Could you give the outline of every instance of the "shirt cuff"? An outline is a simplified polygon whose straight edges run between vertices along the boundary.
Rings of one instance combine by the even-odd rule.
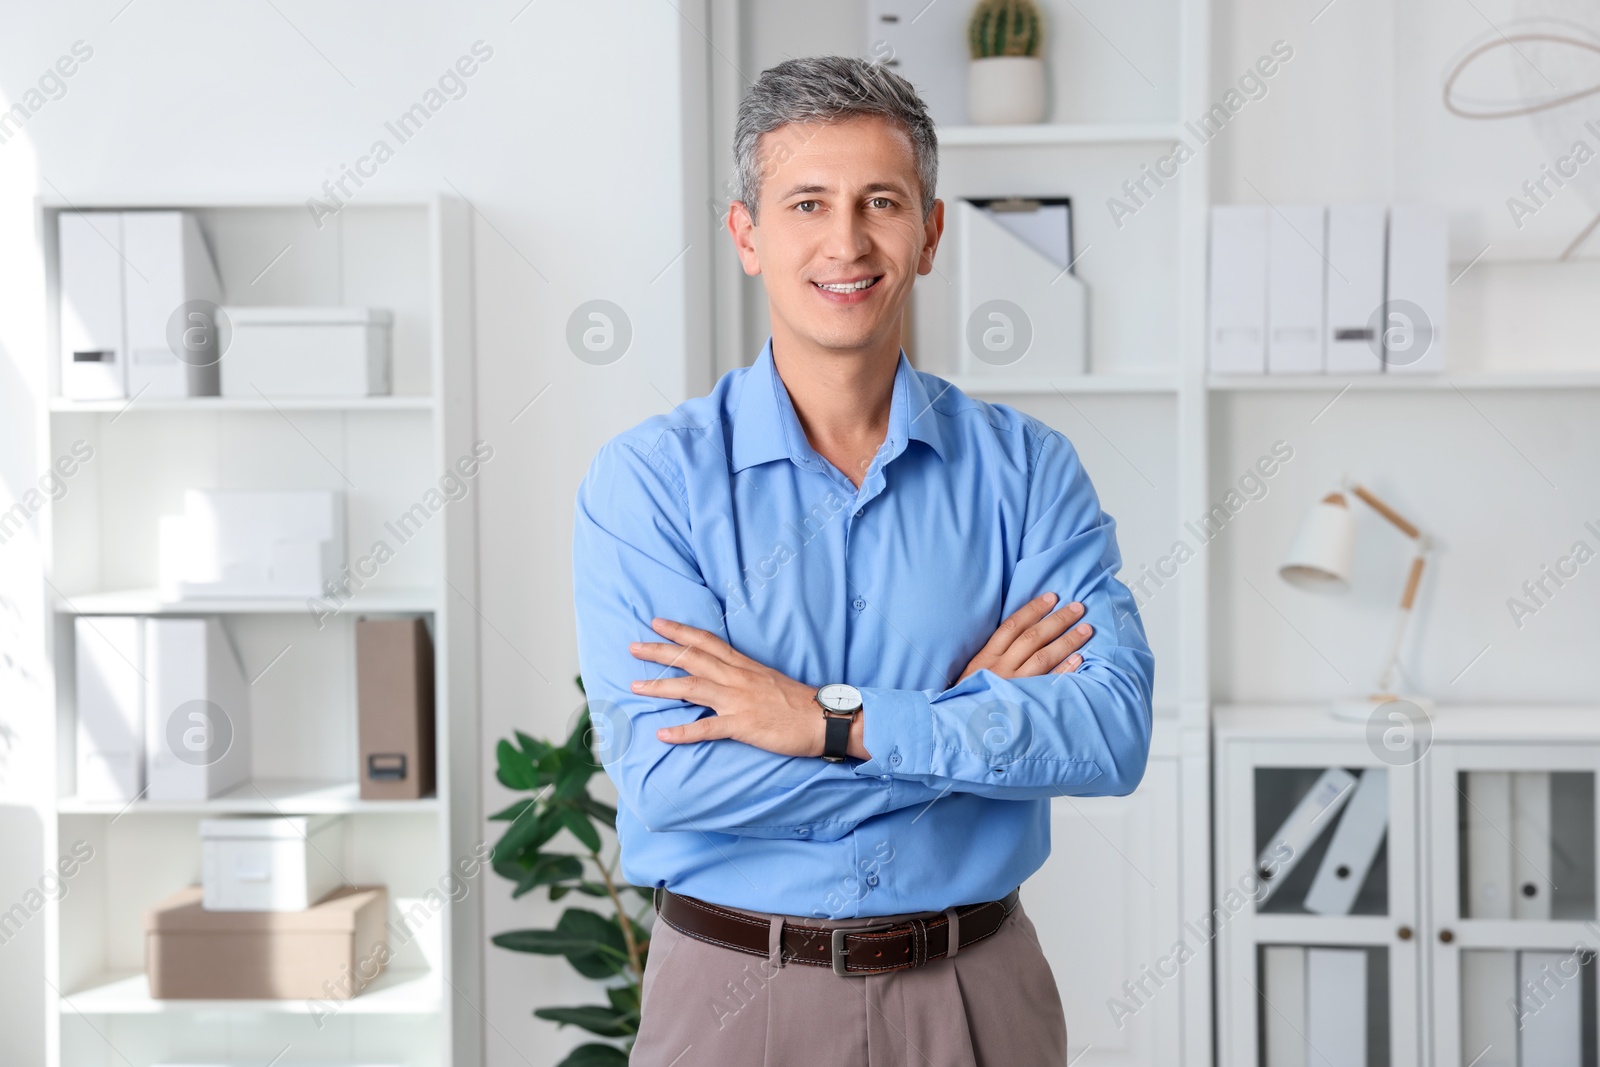
[[[881,688],[862,688],[863,744],[872,758],[855,766],[857,775],[881,777],[921,778],[933,773],[933,715],[929,696],[925,691]]]

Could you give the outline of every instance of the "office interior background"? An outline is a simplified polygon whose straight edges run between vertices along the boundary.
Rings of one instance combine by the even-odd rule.
[[[836,52],[896,64],[935,100],[951,238],[917,292],[906,348],[918,367],[1035,414],[1072,438],[1109,513],[1157,660],[1155,737],[1147,779],[1130,798],[1056,799],[1052,860],[1025,888],[1065,1002],[1074,1064],[1091,1065],[1596,1065],[1596,774],[1600,769],[1600,182],[1600,10],[1576,0],[1039,0],[1044,44],[986,81],[966,49],[971,0],[674,0],[221,4],[111,0],[83,5],[7,5],[0,41],[0,1039],[7,1065],[555,1064],[597,1035],[531,1013],[604,1000],[600,984],[559,956],[509,950],[491,937],[551,925],[576,899],[520,888],[485,859],[507,824],[489,817],[532,795],[506,776],[502,738],[566,739],[581,716],[569,575],[573,492],[600,443],[752,361],[766,335],[760,280],[742,277],[723,230],[733,109],[755,74],[785,57]],[[281,995],[183,969],[181,936],[207,915],[230,829],[202,823],[299,821],[252,855],[300,865],[302,912],[334,890],[350,930],[380,915],[394,952],[381,976]],[[196,366],[112,370],[62,352],[104,325],[69,292],[86,256],[108,286],[150,285],[128,243],[156,213],[178,221],[151,246],[180,291],[229,310],[240,356],[288,326],[354,376],[311,396],[295,381],[194,390]],[[149,768],[147,785],[182,780],[171,799],[88,790],[84,664],[119,659],[117,632],[140,647],[221,656],[208,685],[244,692],[232,767]],[[312,598],[209,589],[185,568],[197,510],[225,526],[216,492],[301,493],[288,506],[327,545],[284,565],[363,579]],[[411,795],[368,790],[367,698],[380,687],[433,716],[411,759],[435,773]],[[986,300],[1009,299],[1031,312],[1025,356],[985,355]],[[215,271],[214,296],[183,273],[199,257]]]

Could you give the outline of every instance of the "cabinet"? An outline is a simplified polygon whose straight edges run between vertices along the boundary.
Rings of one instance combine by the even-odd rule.
[[[1407,704],[1364,723],[1340,723],[1313,706],[1225,707],[1217,709],[1215,743],[1215,908],[1219,1063],[1270,1066],[1310,1063],[1458,1067],[1592,1067],[1596,1062],[1596,831],[1595,778],[1600,766],[1600,708],[1445,707],[1426,717]],[[1369,866],[1353,865],[1361,883],[1347,913],[1325,914],[1307,906],[1316,880],[1338,876],[1358,813],[1354,791],[1368,774],[1382,775],[1387,785],[1386,829]],[[1270,852],[1297,804],[1329,784],[1349,795],[1310,803],[1320,825],[1304,841],[1297,863],[1276,872]],[[1316,967],[1341,958],[1355,963],[1342,984],[1318,986]]]

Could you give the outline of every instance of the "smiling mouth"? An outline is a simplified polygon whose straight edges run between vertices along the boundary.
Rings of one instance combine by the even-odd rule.
[[[868,289],[876,285],[884,277],[880,275],[851,282],[835,283],[812,283],[817,287],[829,292],[844,294],[856,292]]]

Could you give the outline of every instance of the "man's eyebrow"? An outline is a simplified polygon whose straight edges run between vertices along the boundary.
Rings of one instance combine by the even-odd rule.
[[[782,201],[798,195],[804,195],[832,192],[833,186],[817,184],[804,184],[792,187],[777,198]],[[892,192],[907,193],[907,187],[901,183],[888,181],[877,181],[861,186],[861,193],[868,194],[883,192]]]

